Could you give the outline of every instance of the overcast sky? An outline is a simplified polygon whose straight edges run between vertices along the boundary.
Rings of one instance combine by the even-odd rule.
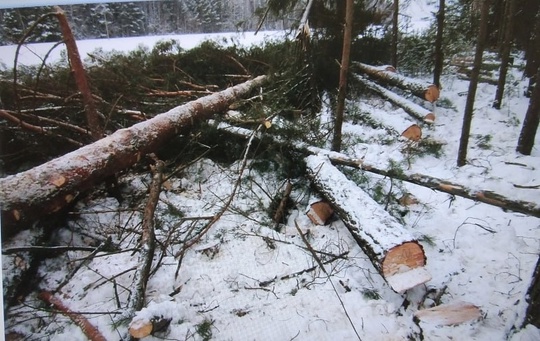
[[[147,1],[145,0],[115,0],[111,1],[97,0],[0,0],[0,8],[12,8],[31,7],[40,6],[61,5],[91,3],[101,3],[120,2],[124,2]]]

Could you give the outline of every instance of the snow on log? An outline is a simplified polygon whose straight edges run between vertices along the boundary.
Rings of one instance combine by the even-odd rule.
[[[330,202],[345,224],[357,242],[372,261],[375,267],[382,275],[394,291],[403,292],[430,280],[431,276],[425,268],[426,258],[422,247],[402,225],[353,182],[349,180],[336,168],[331,164],[329,159],[323,156],[311,155],[306,158],[307,172],[313,183],[323,196]]]
[[[389,101],[395,105],[403,109],[407,113],[413,117],[426,123],[431,124],[435,121],[435,116],[433,112],[413,102],[408,100],[401,96],[369,80],[364,77],[359,75],[353,74],[354,77],[370,89]]]
[[[361,107],[362,111],[370,116],[375,121],[381,125],[390,128],[406,140],[415,141],[419,141],[422,136],[422,129],[407,116],[403,115],[403,109],[399,109],[392,113],[372,106],[364,102]]]
[[[2,207],[3,234],[16,232],[15,226],[20,226],[44,214],[49,214],[58,211],[73,201],[79,193],[94,186],[109,176],[136,163],[146,154],[154,151],[174,136],[197,120],[207,119],[217,112],[225,112],[232,103],[266,81],[267,76],[260,76],[254,79],[174,108],[147,121],[142,122],[125,129],[121,129],[102,139],[29,170],[0,179],[0,200]]]
[[[309,209],[306,214],[312,222],[317,225],[325,225],[334,212],[330,204],[324,200],[320,200],[312,203]]]
[[[457,325],[466,322],[478,320],[482,317],[482,311],[476,306],[470,303],[460,301],[441,305],[432,308],[420,310],[413,315],[421,322],[432,324],[438,326]]]
[[[423,174],[410,172],[406,170],[400,171],[389,169],[384,169],[368,163],[361,159],[351,157],[345,154],[309,145],[301,141],[290,141],[275,135],[257,133],[255,136],[259,139],[269,138],[271,142],[289,146],[295,150],[308,154],[315,155],[320,154],[326,156],[334,164],[342,165],[351,167],[388,177],[404,181],[435,190],[447,193],[509,210],[540,218],[540,204],[536,203],[513,199],[491,191],[479,188],[472,188],[446,180]],[[217,129],[245,138],[251,137],[254,131],[247,129],[229,125],[225,123],[220,123]],[[366,144],[366,149],[370,146]]]
[[[390,69],[386,66],[377,67],[357,62],[353,64],[355,68],[376,81],[392,85],[411,92],[411,93],[420,98],[432,103],[438,100],[440,92],[437,86],[433,84],[408,77],[396,73],[395,69]]]

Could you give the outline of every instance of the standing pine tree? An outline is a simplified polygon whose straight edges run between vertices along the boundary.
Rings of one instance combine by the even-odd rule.
[[[480,12],[481,12],[480,19],[480,24],[478,36],[476,44],[476,49],[468,92],[463,119],[463,123],[457,161],[457,165],[461,167],[466,164],[467,151],[474,108],[474,104],[479,77],[487,31],[488,20],[490,4],[491,0],[483,0]]]

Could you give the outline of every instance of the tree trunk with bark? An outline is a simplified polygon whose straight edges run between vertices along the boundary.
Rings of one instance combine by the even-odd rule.
[[[526,316],[525,323],[528,323],[532,324],[538,328],[540,328],[540,257],[537,262],[536,266],[530,286],[526,296],[529,304],[526,312]]]
[[[480,71],[487,32],[489,9],[491,0],[484,0],[482,5],[479,31],[477,41],[473,69],[471,75],[471,79],[468,90],[468,94],[466,102],[459,148],[457,161],[457,165],[460,167],[465,165],[466,163],[468,144],[474,108],[474,104]]]
[[[534,86],[524,121],[522,127],[518,141],[518,144],[516,150],[520,153],[526,155],[530,155],[532,151],[534,145],[535,139],[539,124],[540,120],[540,87],[538,81]],[[540,80],[540,65],[536,76]]]
[[[66,47],[68,56],[74,76],[76,84],[82,96],[86,115],[87,124],[93,139],[95,141],[99,140],[103,135],[97,110],[88,82],[83,64],[81,60],[77,45],[63,9],[55,5],[57,19],[58,19]]]
[[[501,108],[502,101],[504,92],[504,88],[506,83],[506,79],[510,58],[511,46],[512,48],[515,7],[516,0],[507,0],[505,11],[505,25],[506,29],[504,35],[504,39],[502,44],[501,53],[501,63],[499,71],[499,76],[498,80],[496,93],[493,105],[494,108],[499,109]]]
[[[363,159],[352,158],[344,154],[312,146],[300,141],[288,141],[275,136],[258,134],[257,138],[262,139],[267,138],[271,139],[271,143],[285,144],[297,151],[312,155],[322,154],[328,157],[333,164],[347,166],[388,177],[404,181],[435,190],[457,196],[495,206],[503,209],[521,213],[540,218],[540,207],[537,203],[515,200],[485,189],[467,187],[460,184],[423,174],[406,171],[378,168],[377,166],[366,163]],[[222,122],[217,128],[243,138],[248,138],[253,135],[253,131],[243,128],[231,126]]]
[[[379,85],[363,77],[358,75],[354,75],[355,79],[359,81],[367,87],[395,105],[401,108],[408,114],[416,119],[429,124],[433,123],[435,120],[435,114],[431,111]]]
[[[27,171],[0,179],[0,201],[3,205],[2,212],[3,234],[16,232],[16,226],[21,226],[45,214],[57,212],[73,201],[78,194],[96,185],[111,175],[136,163],[146,154],[154,151],[181,131],[189,127],[196,121],[210,118],[213,114],[224,111],[237,99],[248,94],[255,88],[266,82],[267,76],[260,76],[254,79],[172,109],[149,120],[118,131],[98,141]]]
[[[334,129],[334,133],[332,145],[332,150],[336,151],[340,151],[341,147],[342,132],[342,128],[344,116],[345,101],[347,90],[347,80],[349,69],[350,51],[352,39],[352,32],[353,16],[354,4],[353,0],[347,0],[346,5],[346,10],[344,30],[342,55],[340,71],[340,76],[338,93],[337,106],[335,116]]]
[[[435,44],[435,50],[434,73],[434,79],[433,83],[441,90],[440,78],[442,73],[443,68],[444,54],[442,46],[443,44],[444,22],[445,14],[445,0],[439,0],[439,9],[436,15],[437,23],[437,30]]]
[[[403,292],[431,280],[431,276],[425,268],[426,260],[423,248],[405,228],[366,193],[353,182],[349,180],[336,168],[331,164],[329,158],[313,155],[306,158],[307,172],[308,176],[317,189],[330,203],[341,218],[359,245],[371,260],[373,264],[394,291]]]
[[[438,100],[440,93],[437,86],[428,82],[419,81],[415,79],[398,74],[392,66],[385,66],[377,67],[357,62],[353,64],[357,70],[367,75],[379,83],[388,84],[410,92],[416,96],[422,99],[432,103]]]
[[[399,0],[394,0],[393,5],[392,29],[392,47],[391,65],[395,68],[397,69],[398,59],[398,43],[399,25],[398,27],[399,19]]]
[[[540,87],[538,83],[540,79],[540,8],[537,16],[536,29],[535,27],[536,36],[534,50],[535,48],[536,53],[537,67],[535,75],[530,78],[535,80],[534,84],[532,87],[529,105],[524,119],[516,150],[522,154],[526,155],[530,155],[533,148],[538,127],[540,120]]]

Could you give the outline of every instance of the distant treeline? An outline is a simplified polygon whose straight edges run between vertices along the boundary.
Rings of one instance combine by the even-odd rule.
[[[77,39],[85,39],[136,36],[175,33],[192,33],[225,32],[248,30],[255,30],[264,15],[266,0],[169,0],[161,1],[69,5],[62,6],[71,23],[72,29]],[[53,7],[36,7],[32,8],[0,9],[0,44],[4,45],[17,43],[26,33],[33,24],[37,23],[25,41],[32,42],[46,42],[57,41],[61,39],[58,25],[54,17],[50,16],[43,20],[39,20],[43,15],[53,11]],[[268,30],[289,28],[297,18],[292,14],[290,19],[277,19],[270,14],[263,22],[261,29]]]

